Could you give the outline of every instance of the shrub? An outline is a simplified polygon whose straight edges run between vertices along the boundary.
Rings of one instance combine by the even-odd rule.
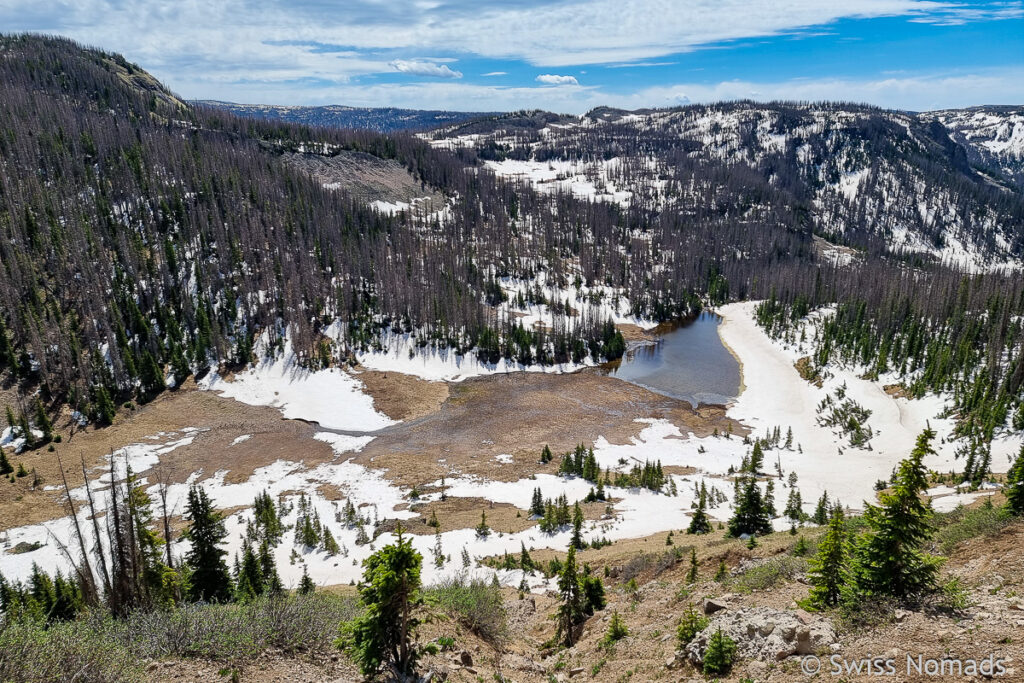
[[[789,580],[806,571],[807,563],[804,558],[780,555],[744,571],[733,579],[732,588],[740,592],[750,592],[754,590],[765,590],[773,587],[784,581]]]
[[[1008,525],[1012,520],[1012,516],[1005,508],[991,507],[981,507],[971,509],[961,508],[942,516],[940,520],[940,527],[936,535],[936,541],[944,554],[950,554],[960,543],[973,538],[980,538],[996,534]]]
[[[6,683],[30,683],[67,681],[72,679],[100,683],[126,683],[143,680],[143,673],[138,658],[113,635],[117,627],[113,619],[104,615],[97,615],[93,618],[56,623],[48,628],[41,622],[0,622],[0,679]]]
[[[425,590],[427,597],[443,611],[480,637],[492,643],[499,642],[507,636],[507,620],[500,588],[492,582],[476,578],[467,580],[462,574],[439,585]]]

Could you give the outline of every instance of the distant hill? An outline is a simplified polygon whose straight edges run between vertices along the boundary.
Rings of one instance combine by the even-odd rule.
[[[271,120],[280,120],[314,126],[353,129],[361,129],[383,132],[426,130],[459,123],[476,118],[495,115],[497,112],[465,112],[434,110],[419,110],[388,107],[380,108],[363,108],[338,105],[316,106],[291,106],[235,103],[203,99],[195,104],[223,109],[240,116]]]

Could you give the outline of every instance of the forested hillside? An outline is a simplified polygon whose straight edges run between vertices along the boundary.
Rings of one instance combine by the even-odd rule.
[[[936,389],[964,375],[1007,411],[1019,403],[1021,283],[1017,270],[967,276],[958,269],[978,262],[1015,262],[1021,257],[1024,207],[1019,192],[979,175],[956,142],[906,115],[837,105],[753,107],[747,103],[635,114],[600,109],[580,119],[533,112],[476,120],[435,134],[429,142],[410,135],[333,130],[241,118],[222,111],[185,104],[141,70],[118,57],[56,39],[11,36],[0,39],[0,262],[0,363],[52,410],[63,400],[96,422],[110,421],[118,401],[144,400],[218,363],[247,364],[262,333],[265,348],[282,348],[287,337],[303,364],[330,365],[379,343],[382,331],[416,332],[417,343],[475,350],[487,363],[510,357],[529,364],[597,360],[621,355],[623,344],[609,321],[610,300],[630,314],[665,321],[729,299],[774,298],[796,314],[824,304],[845,302],[856,319],[856,343],[868,345],[910,325],[931,345],[916,351],[920,364],[964,348],[921,381]],[[432,201],[376,212],[355,176],[383,164]],[[536,328],[519,323],[501,283],[516,283],[523,301],[548,304],[554,323]],[[935,244],[935,252],[890,248],[894,233]],[[975,260],[935,262],[939,244],[958,245]],[[549,300],[553,292],[573,287],[587,295],[574,301]],[[917,202],[951,201],[945,209],[919,213]],[[841,252],[822,237],[851,246]]]
[[[243,104],[209,100],[197,101],[199,105],[219,108],[241,116],[323,127],[338,128],[364,129],[384,133],[407,130],[426,130],[494,113],[407,109],[390,107],[370,108],[339,105],[309,106],[292,106],[261,104]]]

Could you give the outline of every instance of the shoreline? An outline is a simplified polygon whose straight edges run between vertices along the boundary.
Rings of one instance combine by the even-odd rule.
[[[728,407],[736,403],[745,391],[746,389],[744,364],[742,359],[736,351],[726,340],[721,331],[730,323],[729,317],[717,311],[711,311],[720,317],[722,321],[715,331],[719,339],[723,346],[733,357],[737,363],[739,371],[739,384],[736,398],[729,402]]]

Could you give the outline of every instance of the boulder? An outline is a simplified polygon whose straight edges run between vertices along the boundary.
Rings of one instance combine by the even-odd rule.
[[[836,639],[834,627],[827,618],[812,619],[806,624],[793,612],[761,607],[716,612],[704,630],[699,633],[685,649],[687,657],[696,664],[701,664],[709,639],[719,630],[737,643],[737,657],[767,661],[780,660],[795,655],[810,654],[829,647]]]
[[[728,610],[728,603],[721,599],[705,599],[703,606],[704,614],[707,615],[711,615],[724,610]]]

